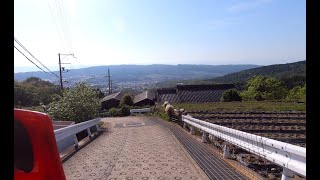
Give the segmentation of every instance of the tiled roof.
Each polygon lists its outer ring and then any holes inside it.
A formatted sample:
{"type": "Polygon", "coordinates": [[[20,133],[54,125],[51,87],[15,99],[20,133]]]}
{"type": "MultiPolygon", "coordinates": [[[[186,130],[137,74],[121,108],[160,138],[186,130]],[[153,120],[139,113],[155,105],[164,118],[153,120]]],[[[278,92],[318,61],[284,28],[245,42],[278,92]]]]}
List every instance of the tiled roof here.
{"type": "Polygon", "coordinates": [[[176,92],[176,88],[160,88],[162,89],[157,89],[157,93],[160,94],[169,94],[167,93],[171,94],[175,94],[176,92]]]}
{"type": "Polygon", "coordinates": [[[178,97],[179,95],[180,99],[179,103],[190,102],[198,102],[196,103],[205,102],[216,102],[220,101],[220,99],[223,93],[226,89],[215,89],[217,90],[212,90],[194,91],[191,90],[187,91],[179,91],[178,93],[178,97]]]}
{"type": "Polygon", "coordinates": [[[177,89],[178,91],[185,90],[200,90],[200,91],[204,90],[208,90],[225,89],[231,89],[236,87],[232,84],[215,84],[213,85],[177,85],[177,89]]]}
{"type": "Polygon", "coordinates": [[[145,99],[149,99],[153,101],[155,98],[155,94],[149,91],[145,91],[145,92],[139,94],[135,96],[134,101],[135,105],[138,101],[139,102],[145,99]]]}
{"type": "Polygon", "coordinates": [[[102,102],[112,99],[116,99],[120,101],[121,101],[122,98],[124,94],[123,92],[119,92],[117,93],[111,94],[107,96],[106,96],[100,101],[102,102]]]}
{"type": "Polygon", "coordinates": [[[219,84],[215,85],[177,85],[177,88],[165,89],[158,89],[157,92],[157,101],[160,103],[164,103],[166,100],[170,103],[183,103],[192,102],[196,103],[211,102],[219,102],[222,95],[225,90],[234,88],[236,87],[232,84],[219,84]]]}
{"type": "Polygon", "coordinates": [[[158,102],[162,103],[161,104],[165,102],[166,101],[168,101],[170,103],[174,103],[179,102],[179,98],[177,94],[173,93],[175,94],[171,93],[170,94],[168,93],[166,94],[162,94],[158,96],[158,102]]]}

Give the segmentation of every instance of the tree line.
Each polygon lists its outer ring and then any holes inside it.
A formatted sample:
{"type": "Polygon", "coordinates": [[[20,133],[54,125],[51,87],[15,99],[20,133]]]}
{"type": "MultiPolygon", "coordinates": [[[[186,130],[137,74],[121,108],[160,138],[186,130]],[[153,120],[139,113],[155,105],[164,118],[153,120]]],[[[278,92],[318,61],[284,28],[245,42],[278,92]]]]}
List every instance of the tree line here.
{"type": "MultiPolygon", "coordinates": [[[[36,77],[30,77],[23,81],[14,81],[14,106],[17,107],[27,107],[43,105],[47,105],[55,100],[60,98],[62,95],[62,93],[59,85],[56,85],[48,81],[46,81],[36,77]]],[[[96,88],[95,90],[99,93],[96,95],[100,98],[104,97],[104,94],[100,89],[96,88]]],[[[68,89],[70,88],[65,88],[68,89]]]]}
{"type": "Polygon", "coordinates": [[[28,78],[24,81],[20,82],[18,81],[14,81],[14,106],[23,106],[21,107],[37,106],[41,103],[46,105],[50,103],[55,96],[60,96],[61,94],[60,87],[48,81],[45,81],[39,78],[35,77],[31,77],[29,78],[28,78]]]}
{"type": "Polygon", "coordinates": [[[260,75],[252,78],[247,82],[243,91],[239,92],[235,89],[228,90],[224,92],[221,101],[243,101],[241,100],[249,101],[256,100],[254,101],[273,100],[293,100],[306,102],[306,83],[302,84],[301,83],[297,84],[290,89],[288,87],[284,82],[274,77],[260,76],[260,75]]]}

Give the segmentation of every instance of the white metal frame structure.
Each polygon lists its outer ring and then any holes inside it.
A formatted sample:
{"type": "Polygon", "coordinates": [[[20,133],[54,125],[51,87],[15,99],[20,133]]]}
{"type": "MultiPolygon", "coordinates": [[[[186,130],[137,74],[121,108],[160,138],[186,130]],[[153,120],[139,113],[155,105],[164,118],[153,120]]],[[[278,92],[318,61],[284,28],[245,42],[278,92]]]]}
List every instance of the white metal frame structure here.
{"type": "Polygon", "coordinates": [[[87,129],[89,138],[93,138],[91,137],[93,136],[90,130],[91,127],[96,126],[98,132],[100,130],[98,126],[99,121],[100,123],[100,118],[97,119],[95,119],[72,125],[62,128],[55,130],[54,131],[57,144],[61,141],[67,138],[72,136],[74,140],[75,146],[75,148],[78,148],[78,141],[76,135],[78,133],[86,129],[87,129]]]}
{"type": "Polygon", "coordinates": [[[283,171],[282,180],[290,179],[293,177],[293,173],[299,174],[306,177],[306,148],[301,147],[286,143],[263,137],[256,135],[233,129],[221,126],[211,123],[207,122],[187,116],[183,115],[181,120],[185,123],[184,126],[185,128],[187,124],[191,126],[192,131],[194,127],[198,128],[204,131],[203,136],[208,136],[208,133],[225,141],[232,144],[242,148],[250,152],[268,160],[283,167],[283,171]]]}

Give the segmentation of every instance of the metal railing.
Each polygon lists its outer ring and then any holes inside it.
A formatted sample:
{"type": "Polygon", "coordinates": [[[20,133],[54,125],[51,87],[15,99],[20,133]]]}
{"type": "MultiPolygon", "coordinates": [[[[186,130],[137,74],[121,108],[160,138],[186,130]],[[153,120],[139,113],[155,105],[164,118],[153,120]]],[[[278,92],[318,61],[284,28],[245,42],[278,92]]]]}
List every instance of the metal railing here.
{"type": "Polygon", "coordinates": [[[131,115],[133,113],[146,113],[151,111],[151,108],[144,108],[140,109],[131,109],[130,111],[131,115]]]}
{"type": "Polygon", "coordinates": [[[100,118],[96,119],[95,119],[72,125],[62,128],[55,130],[54,131],[55,136],[57,144],[65,139],[69,137],[73,137],[75,148],[78,148],[78,140],[76,134],[86,129],[87,129],[88,135],[90,139],[93,136],[90,130],[91,127],[96,126],[98,132],[100,130],[98,124],[100,122],[100,118]]]}
{"type": "Polygon", "coordinates": [[[191,131],[193,131],[193,126],[207,133],[203,133],[204,137],[208,135],[208,133],[225,141],[232,144],[242,148],[250,152],[268,160],[283,167],[284,169],[283,176],[285,176],[285,179],[290,179],[287,177],[292,177],[294,172],[304,176],[306,176],[306,148],[301,147],[286,143],[263,137],[256,135],[233,129],[221,126],[211,123],[207,122],[187,116],[183,115],[181,120],[187,124],[192,126],[191,131]]]}

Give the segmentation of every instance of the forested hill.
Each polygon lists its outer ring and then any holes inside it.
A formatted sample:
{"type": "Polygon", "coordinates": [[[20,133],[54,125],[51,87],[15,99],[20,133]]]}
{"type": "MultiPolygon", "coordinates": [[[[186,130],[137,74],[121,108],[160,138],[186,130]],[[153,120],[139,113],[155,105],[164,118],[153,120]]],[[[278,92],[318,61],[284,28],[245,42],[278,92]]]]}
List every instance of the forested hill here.
{"type": "Polygon", "coordinates": [[[306,61],[298,61],[298,62],[283,64],[279,64],[259,67],[229,74],[211,79],[206,80],[207,82],[216,83],[244,83],[254,76],[260,75],[264,76],[275,77],[283,81],[288,87],[288,88],[292,88],[293,86],[300,85],[304,84],[306,80],[306,61]]]}

